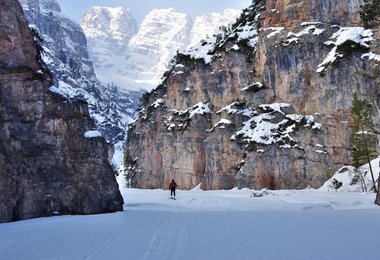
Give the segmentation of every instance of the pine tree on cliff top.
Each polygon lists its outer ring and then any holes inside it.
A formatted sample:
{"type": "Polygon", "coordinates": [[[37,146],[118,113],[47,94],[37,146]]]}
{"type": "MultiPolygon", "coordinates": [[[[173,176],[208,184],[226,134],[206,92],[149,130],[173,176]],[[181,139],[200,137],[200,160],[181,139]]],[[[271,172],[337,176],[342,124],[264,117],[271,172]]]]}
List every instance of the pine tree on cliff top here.
{"type": "Polygon", "coordinates": [[[123,164],[124,162],[124,173],[123,175],[125,179],[126,183],[126,187],[130,188],[131,186],[131,182],[133,178],[135,170],[135,162],[131,156],[129,150],[125,150],[124,153],[123,164]]]}

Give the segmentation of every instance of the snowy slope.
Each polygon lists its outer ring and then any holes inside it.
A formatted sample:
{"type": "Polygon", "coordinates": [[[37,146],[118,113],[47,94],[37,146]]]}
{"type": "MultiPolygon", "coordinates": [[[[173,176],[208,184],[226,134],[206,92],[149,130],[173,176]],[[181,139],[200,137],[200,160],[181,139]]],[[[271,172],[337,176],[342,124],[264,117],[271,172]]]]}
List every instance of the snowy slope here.
{"type": "MultiPolygon", "coordinates": [[[[370,173],[370,169],[369,164],[365,164],[356,171],[353,166],[344,166],[333,175],[320,189],[322,191],[330,191],[349,192],[353,192],[370,191],[373,187],[373,182],[372,177],[370,173]]],[[[371,161],[371,166],[374,176],[374,180],[377,181],[380,172],[379,161],[380,163],[380,158],[377,158],[371,161]]]]}
{"type": "Polygon", "coordinates": [[[373,204],[374,194],[360,193],[330,193],[313,190],[268,192],[264,197],[252,197],[253,191],[249,190],[211,191],[178,191],[177,200],[168,200],[168,191],[156,190],[140,190],[128,189],[124,193],[126,211],[112,214],[85,216],[64,216],[36,219],[0,225],[0,254],[2,259],[265,259],[269,260],[340,259],[362,259],[373,260],[378,259],[378,250],[377,235],[380,224],[380,212],[378,207],[373,204]]]}
{"type": "Polygon", "coordinates": [[[229,9],[222,14],[218,13],[207,14],[195,18],[194,23],[189,15],[179,12],[172,8],[164,9],[153,9],[143,20],[137,32],[132,36],[134,20],[128,10],[128,19],[124,18],[127,11],[119,12],[115,8],[99,7],[92,7],[85,15],[82,22],[83,29],[87,37],[90,51],[90,57],[92,58],[97,76],[105,84],[111,82],[125,89],[142,89],[149,90],[157,86],[169,63],[178,50],[182,51],[209,35],[214,34],[220,26],[233,22],[240,13],[240,11],[229,9]],[[128,37],[116,37],[111,25],[116,23],[120,24],[119,29],[123,31],[128,31],[128,37]],[[121,29],[123,25],[128,28],[121,29]]]}

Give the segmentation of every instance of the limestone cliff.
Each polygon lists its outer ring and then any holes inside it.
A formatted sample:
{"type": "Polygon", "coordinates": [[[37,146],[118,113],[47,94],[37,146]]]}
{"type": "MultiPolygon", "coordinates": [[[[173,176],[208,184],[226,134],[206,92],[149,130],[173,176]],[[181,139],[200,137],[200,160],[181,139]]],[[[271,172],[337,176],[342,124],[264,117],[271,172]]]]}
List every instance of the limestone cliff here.
{"type": "Polygon", "coordinates": [[[156,187],[166,188],[170,179],[175,178],[181,188],[191,188],[200,183],[204,189],[227,189],[235,187],[266,188],[293,188],[318,187],[342,165],[350,164],[351,148],[350,110],[353,93],[357,92],[360,97],[371,103],[373,110],[373,119],[379,131],[379,65],[380,59],[379,30],[362,28],[359,12],[360,1],[301,0],[297,1],[257,0],[243,12],[237,23],[220,34],[205,40],[199,45],[178,55],[176,62],[161,85],[150,93],[145,95],[139,118],[130,128],[127,155],[132,183],[137,187],[149,188],[156,187]]]}
{"type": "Polygon", "coordinates": [[[37,44],[28,26],[20,4],[17,0],[2,0],[0,11],[0,222],[4,222],[56,214],[88,214],[117,211],[122,209],[123,200],[121,196],[111,167],[107,160],[107,145],[103,138],[93,137],[84,134],[96,127],[89,116],[87,103],[67,100],[49,90],[52,83],[52,78],[49,72],[41,61],[41,47],[37,44]]]}

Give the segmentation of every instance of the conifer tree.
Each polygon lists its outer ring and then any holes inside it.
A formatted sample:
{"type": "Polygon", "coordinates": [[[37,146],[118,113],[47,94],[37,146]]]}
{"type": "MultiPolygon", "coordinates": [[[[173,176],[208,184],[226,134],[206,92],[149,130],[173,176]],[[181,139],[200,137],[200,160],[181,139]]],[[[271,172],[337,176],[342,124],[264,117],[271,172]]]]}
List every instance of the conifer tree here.
{"type": "Polygon", "coordinates": [[[352,155],[352,163],[356,170],[357,169],[364,164],[368,163],[373,184],[373,188],[376,193],[377,191],[374,175],[370,161],[377,157],[376,148],[376,136],[374,133],[374,128],[372,120],[370,116],[370,105],[366,102],[358,99],[356,92],[353,97],[352,104],[351,112],[352,120],[352,144],[353,148],[352,155]]]}
{"type": "Polygon", "coordinates": [[[127,187],[131,187],[131,181],[134,175],[135,166],[135,162],[132,158],[130,154],[129,150],[125,150],[124,155],[123,161],[124,163],[124,177],[126,181],[127,185],[127,187]]]}

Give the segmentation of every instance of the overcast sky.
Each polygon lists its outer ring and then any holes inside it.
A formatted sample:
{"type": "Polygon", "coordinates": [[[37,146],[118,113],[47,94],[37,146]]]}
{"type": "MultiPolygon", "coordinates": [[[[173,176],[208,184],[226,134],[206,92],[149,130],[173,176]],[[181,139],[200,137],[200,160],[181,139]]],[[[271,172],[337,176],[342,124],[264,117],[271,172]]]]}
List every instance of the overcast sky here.
{"type": "Polygon", "coordinates": [[[248,7],[252,0],[57,0],[61,7],[62,13],[66,15],[80,23],[82,15],[92,6],[100,6],[117,7],[122,6],[130,9],[133,15],[140,24],[146,13],[147,15],[152,8],[166,8],[173,7],[178,11],[189,14],[193,17],[209,12],[222,12],[225,8],[242,9],[248,7]]]}

